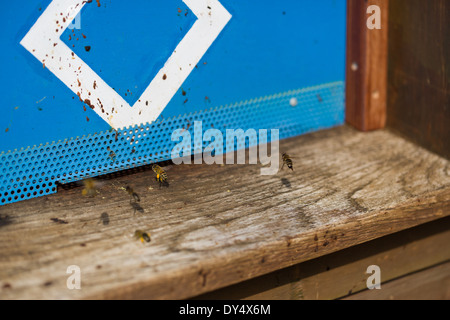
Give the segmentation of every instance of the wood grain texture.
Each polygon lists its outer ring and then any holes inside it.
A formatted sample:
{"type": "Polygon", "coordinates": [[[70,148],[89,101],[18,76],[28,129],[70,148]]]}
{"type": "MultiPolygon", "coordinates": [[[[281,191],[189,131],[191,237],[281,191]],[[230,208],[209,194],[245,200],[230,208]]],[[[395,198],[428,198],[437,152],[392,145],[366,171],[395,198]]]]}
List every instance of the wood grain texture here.
{"type": "Polygon", "coordinates": [[[389,41],[388,98],[389,103],[387,125],[406,137],[430,150],[450,159],[450,23],[450,2],[446,0],[423,1],[419,0],[399,0],[393,1],[390,11],[389,28],[390,32],[389,41]]]}
{"type": "Polygon", "coordinates": [[[366,1],[354,0],[349,0],[347,6],[347,52],[346,75],[346,122],[358,129],[364,131],[368,131],[383,128],[386,122],[387,80],[388,24],[389,0],[370,0],[366,1]],[[370,16],[367,12],[367,8],[372,5],[377,5],[381,11],[381,29],[369,29],[367,26],[367,21],[370,16]]]}
{"type": "Polygon", "coordinates": [[[437,265],[450,260],[450,216],[355,246],[255,278],[238,284],[201,295],[194,299],[214,299],[283,300],[297,299],[313,300],[338,299],[367,289],[367,280],[370,275],[366,273],[368,266],[375,265],[380,267],[382,284],[437,265]]]}
{"type": "Polygon", "coordinates": [[[362,133],[345,126],[281,141],[280,151],[288,151],[294,161],[294,172],[286,169],[273,176],[260,176],[260,165],[174,165],[169,172],[169,188],[159,188],[152,171],[146,171],[105,181],[96,198],[81,197],[81,188],[62,190],[57,194],[0,207],[0,297],[6,299],[24,298],[45,299],[121,298],[126,299],[154,298],[159,299],[191,297],[252,278],[433,220],[450,214],[450,166],[448,161],[385,130],[362,133]],[[68,290],[66,286],[68,265],[78,265],[81,269],[81,290],[68,290]],[[136,228],[151,232],[152,242],[143,244],[132,237],[136,228]],[[130,184],[141,198],[140,206],[131,206],[129,196],[122,188],[130,184]]]}

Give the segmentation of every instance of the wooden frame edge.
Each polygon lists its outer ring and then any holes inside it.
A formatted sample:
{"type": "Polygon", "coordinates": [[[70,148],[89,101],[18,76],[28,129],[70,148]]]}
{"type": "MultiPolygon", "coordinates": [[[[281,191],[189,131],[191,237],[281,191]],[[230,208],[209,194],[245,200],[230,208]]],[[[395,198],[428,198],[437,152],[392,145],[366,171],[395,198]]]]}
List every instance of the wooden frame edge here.
{"type": "Polygon", "coordinates": [[[384,128],[386,123],[387,82],[388,60],[388,16],[389,0],[370,0],[366,1],[356,0],[347,0],[347,9],[346,80],[346,122],[362,132],[384,128]],[[381,20],[381,29],[368,29],[367,22],[372,14],[378,14],[367,9],[373,5],[378,6],[381,20]]]}

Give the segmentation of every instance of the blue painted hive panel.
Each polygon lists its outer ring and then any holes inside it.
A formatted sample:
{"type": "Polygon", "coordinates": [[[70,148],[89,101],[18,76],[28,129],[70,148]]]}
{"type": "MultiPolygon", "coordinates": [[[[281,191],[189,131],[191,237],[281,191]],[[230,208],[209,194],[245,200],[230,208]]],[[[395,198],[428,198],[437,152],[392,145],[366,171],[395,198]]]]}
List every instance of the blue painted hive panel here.
{"type": "Polygon", "coordinates": [[[224,132],[228,129],[279,129],[280,139],[342,124],[344,120],[344,102],[346,2],[341,0],[299,1],[204,0],[130,1],[30,0],[5,2],[0,13],[2,48],[0,58],[3,75],[1,79],[0,158],[0,205],[55,192],[57,182],[67,182],[168,159],[176,142],[171,140],[172,132],[181,128],[192,133],[194,121],[202,121],[202,129],[215,128],[224,132]],[[112,149],[115,155],[114,160],[110,157],[112,149]]]}

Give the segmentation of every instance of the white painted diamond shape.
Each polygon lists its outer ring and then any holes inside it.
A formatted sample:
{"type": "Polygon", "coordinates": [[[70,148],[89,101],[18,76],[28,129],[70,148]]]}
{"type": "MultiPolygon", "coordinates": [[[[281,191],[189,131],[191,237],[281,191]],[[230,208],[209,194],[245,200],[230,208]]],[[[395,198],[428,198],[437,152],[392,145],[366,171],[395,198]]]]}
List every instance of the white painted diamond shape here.
{"type": "Polygon", "coordinates": [[[165,64],[132,107],[69,48],[60,38],[73,19],[88,1],[82,0],[53,0],[37,21],[25,36],[20,43],[39,60],[56,76],[82,100],[93,107],[95,112],[114,129],[118,129],[153,121],[158,117],[196,65],[231,18],[231,14],[222,6],[218,0],[183,0],[196,16],[197,20],[185,36],[180,42],[165,64]]]}

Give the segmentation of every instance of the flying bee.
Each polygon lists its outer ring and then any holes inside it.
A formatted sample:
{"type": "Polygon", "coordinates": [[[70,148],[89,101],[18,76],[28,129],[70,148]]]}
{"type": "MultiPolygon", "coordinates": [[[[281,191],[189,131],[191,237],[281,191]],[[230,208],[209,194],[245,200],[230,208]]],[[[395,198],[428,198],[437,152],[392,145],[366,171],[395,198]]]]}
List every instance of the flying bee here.
{"type": "Polygon", "coordinates": [[[126,186],[125,191],[126,189],[126,191],[130,196],[130,202],[131,204],[131,200],[134,199],[134,202],[140,202],[140,198],[138,194],[129,186],[126,186]]]}
{"type": "Polygon", "coordinates": [[[168,185],[168,177],[165,171],[159,165],[153,164],[152,169],[156,174],[156,182],[157,180],[160,184],[160,188],[162,184],[168,185]]]}
{"type": "Polygon", "coordinates": [[[82,193],[83,196],[94,197],[99,193],[97,189],[99,185],[96,180],[92,179],[93,178],[89,178],[82,181],[82,182],[84,186],[82,193]]]}
{"type": "Polygon", "coordinates": [[[140,240],[143,244],[144,242],[149,242],[151,241],[150,234],[144,231],[140,230],[136,230],[134,234],[134,236],[135,238],[140,240]]]}
{"type": "Polygon", "coordinates": [[[291,169],[293,172],[293,164],[292,160],[288,154],[284,153],[282,155],[283,164],[282,166],[282,170],[285,164],[289,169],[291,169]]]}

